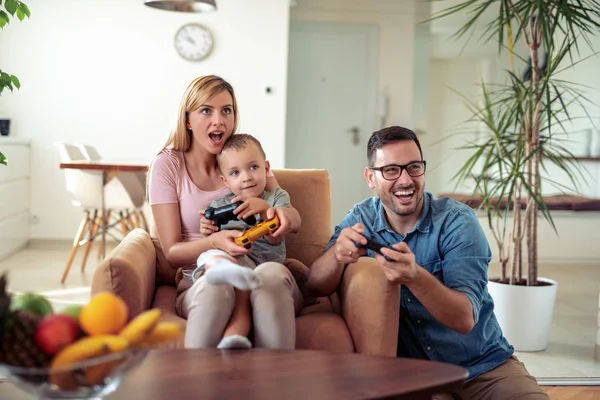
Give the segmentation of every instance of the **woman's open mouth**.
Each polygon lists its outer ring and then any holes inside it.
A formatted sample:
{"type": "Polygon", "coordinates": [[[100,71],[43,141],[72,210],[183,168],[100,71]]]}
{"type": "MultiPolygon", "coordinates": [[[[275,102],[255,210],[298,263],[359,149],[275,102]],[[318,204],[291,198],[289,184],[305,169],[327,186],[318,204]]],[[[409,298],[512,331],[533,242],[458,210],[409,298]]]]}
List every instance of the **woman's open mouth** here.
{"type": "Polygon", "coordinates": [[[224,136],[224,133],[221,131],[215,131],[209,133],[209,137],[211,141],[214,144],[220,144],[224,136]]]}

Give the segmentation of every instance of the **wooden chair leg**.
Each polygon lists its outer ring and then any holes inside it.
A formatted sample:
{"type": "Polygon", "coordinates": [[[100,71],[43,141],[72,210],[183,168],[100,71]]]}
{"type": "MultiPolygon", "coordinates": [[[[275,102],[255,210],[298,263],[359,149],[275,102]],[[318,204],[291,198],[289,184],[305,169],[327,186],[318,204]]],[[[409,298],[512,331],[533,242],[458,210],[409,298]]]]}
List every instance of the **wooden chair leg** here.
{"type": "Polygon", "coordinates": [[[129,230],[125,218],[123,211],[120,211],[119,213],[120,219],[120,223],[123,237],[125,237],[127,234],[129,230]]]}
{"type": "MultiPolygon", "coordinates": [[[[110,217],[112,210],[108,209],[105,216],[102,212],[101,218],[105,218],[105,226],[108,227],[110,223],[110,217]]],[[[101,239],[99,241],[99,246],[97,256],[97,260],[100,261],[102,257],[103,249],[103,243],[101,239]]],[[[102,231],[103,227],[99,227],[100,231],[102,231]]]]}
{"type": "Polygon", "coordinates": [[[81,266],[81,270],[82,274],[85,270],[85,267],[88,257],[90,251],[93,245],[94,237],[98,231],[100,224],[100,218],[98,215],[98,210],[94,210],[94,214],[90,226],[90,233],[88,242],[86,244],[85,250],[81,266]]]}
{"type": "Polygon", "coordinates": [[[141,226],[141,220],[139,215],[138,210],[133,210],[132,215],[134,224],[134,228],[140,228],[141,226]]]}
{"type": "Polygon", "coordinates": [[[130,228],[130,230],[132,230],[136,228],[136,223],[132,217],[132,214],[128,211],[130,210],[126,210],[126,216],[128,224],[128,225],[130,228]]]}
{"type": "Polygon", "coordinates": [[[142,209],[140,209],[139,212],[143,225],[143,229],[149,232],[149,226],[146,218],[144,213],[142,209]]]}
{"type": "Polygon", "coordinates": [[[89,211],[85,211],[85,216],[82,220],[79,228],[74,240],[72,249],[71,249],[65,268],[60,282],[64,284],[74,258],[79,247],[79,243],[83,236],[85,229],[87,225],[90,221],[89,211]]]}

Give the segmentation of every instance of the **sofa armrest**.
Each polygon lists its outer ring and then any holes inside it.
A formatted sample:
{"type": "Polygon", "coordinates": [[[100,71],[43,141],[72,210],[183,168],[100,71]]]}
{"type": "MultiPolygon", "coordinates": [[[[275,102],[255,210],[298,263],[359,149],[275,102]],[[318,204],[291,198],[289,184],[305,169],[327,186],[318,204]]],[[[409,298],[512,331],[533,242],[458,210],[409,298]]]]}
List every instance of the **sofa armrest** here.
{"type": "Polygon", "coordinates": [[[345,271],[339,291],[342,316],[347,325],[354,343],[355,352],[372,355],[396,357],[399,322],[399,313],[400,289],[399,285],[389,283],[376,260],[368,257],[361,257],[357,263],[349,265],[345,271]]]}
{"type": "Polygon", "coordinates": [[[103,291],[109,291],[123,298],[129,309],[130,319],[143,311],[150,308],[152,303],[155,289],[156,267],[156,252],[149,234],[144,230],[137,228],[130,232],[118,245],[98,266],[93,276],[91,287],[91,296],[103,291]]]}

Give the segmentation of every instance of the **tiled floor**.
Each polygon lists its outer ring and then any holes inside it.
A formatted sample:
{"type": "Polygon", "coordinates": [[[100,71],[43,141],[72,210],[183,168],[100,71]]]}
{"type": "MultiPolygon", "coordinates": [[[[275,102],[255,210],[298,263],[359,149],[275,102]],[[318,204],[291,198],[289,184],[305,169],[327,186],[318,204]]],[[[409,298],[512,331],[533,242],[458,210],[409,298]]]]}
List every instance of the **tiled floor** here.
{"type": "MultiPolygon", "coordinates": [[[[599,301],[600,265],[561,265],[543,265],[540,275],[559,281],[557,300],[548,348],[544,351],[532,353],[516,353],[532,374],[540,379],[551,381],[555,378],[561,378],[585,380],[589,384],[597,380],[588,378],[596,378],[600,384],[600,362],[594,359],[594,345],[596,334],[599,301]]],[[[9,288],[14,291],[34,291],[44,293],[55,305],[57,309],[71,303],[85,303],[89,298],[89,288],[94,269],[97,262],[95,248],[90,255],[85,273],[80,272],[81,251],[76,258],[65,284],[60,284],[60,279],[70,246],[69,242],[38,242],[8,258],[0,262],[0,271],[9,271],[9,288]]],[[[496,266],[491,266],[490,274],[496,274],[496,266]]]]}
{"type": "MultiPolygon", "coordinates": [[[[81,304],[89,301],[91,280],[95,269],[98,263],[97,258],[98,251],[96,246],[90,251],[84,273],[81,272],[81,261],[83,257],[83,249],[79,249],[64,285],[60,281],[71,246],[68,241],[38,241],[27,248],[0,262],[0,272],[8,271],[9,289],[14,292],[30,291],[42,293],[47,296],[57,310],[72,303],[81,304]]],[[[114,247],[114,243],[107,240],[107,251],[114,247]]]]}

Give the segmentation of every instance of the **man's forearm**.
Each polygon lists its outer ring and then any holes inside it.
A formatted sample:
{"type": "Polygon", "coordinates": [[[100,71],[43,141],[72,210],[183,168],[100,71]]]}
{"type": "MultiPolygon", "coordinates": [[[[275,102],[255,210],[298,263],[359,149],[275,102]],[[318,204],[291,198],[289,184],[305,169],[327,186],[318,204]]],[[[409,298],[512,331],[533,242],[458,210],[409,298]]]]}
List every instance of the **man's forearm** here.
{"type": "Polygon", "coordinates": [[[309,278],[307,284],[306,282],[308,292],[315,296],[327,296],[331,294],[335,291],[339,284],[343,270],[343,265],[338,262],[332,247],[310,265],[309,278]]]}
{"type": "Polygon", "coordinates": [[[462,293],[447,287],[440,282],[431,274],[423,268],[419,266],[420,270],[418,277],[412,282],[406,285],[417,298],[435,319],[446,326],[460,333],[467,333],[474,327],[473,311],[471,303],[467,296],[462,293]]]}

